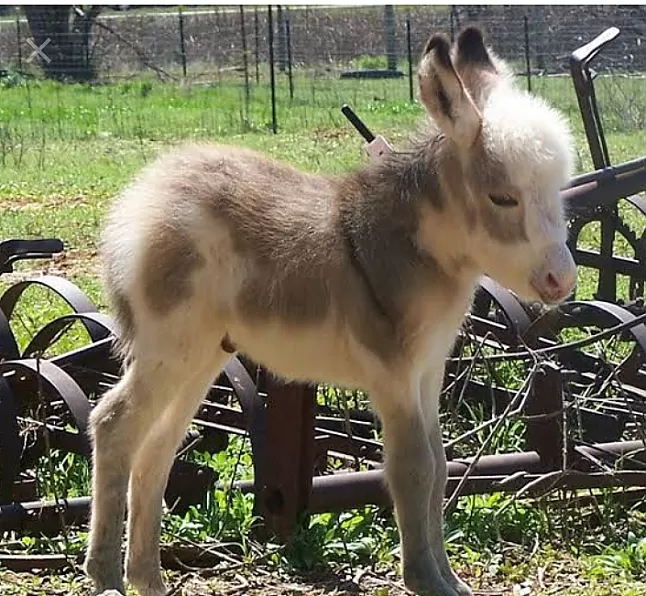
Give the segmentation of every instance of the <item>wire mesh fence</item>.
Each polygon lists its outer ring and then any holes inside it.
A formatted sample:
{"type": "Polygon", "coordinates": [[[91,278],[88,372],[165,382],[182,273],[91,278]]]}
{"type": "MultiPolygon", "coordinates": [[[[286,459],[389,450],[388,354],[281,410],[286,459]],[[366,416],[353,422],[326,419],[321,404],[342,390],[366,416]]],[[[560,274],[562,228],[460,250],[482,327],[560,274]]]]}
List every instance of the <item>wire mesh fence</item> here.
{"type": "MultiPolygon", "coordinates": [[[[295,117],[298,125],[314,126],[342,121],[338,109],[342,103],[361,104],[366,111],[375,105],[390,105],[406,113],[406,102],[413,104],[416,97],[416,62],[431,31],[444,31],[453,37],[468,22],[482,26],[498,55],[507,60],[526,88],[551,100],[576,121],[579,110],[568,74],[568,57],[571,51],[613,24],[622,30],[622,36],[594,63],[601,76],[598,86],[599,100],[609,131],[619,133],[643,129],[646,118],[644,95],[646,63],[644,47],[646,8],[635,6],[448,6],[295,7],[237,6],[139,8],[125,11],[104,7],[85,12],[67,7],[30,7],[0,15],[0,67],[5,87],[20,75],[105,84],[140,84],[143,95],[159,82],[204,93],[198,105],[204,113],[200,126],[216,134],[228,128],[240,131],[264,127],[289,129],[295,117]],[[225,118],[222,106],[235,107],[225,118]]],[[[146,126],[146,117],[133,112],[127,125],[135,129],[146,126]]],[[[114,94],[108,103],[119,106],[118,98],[114,94]]]]}

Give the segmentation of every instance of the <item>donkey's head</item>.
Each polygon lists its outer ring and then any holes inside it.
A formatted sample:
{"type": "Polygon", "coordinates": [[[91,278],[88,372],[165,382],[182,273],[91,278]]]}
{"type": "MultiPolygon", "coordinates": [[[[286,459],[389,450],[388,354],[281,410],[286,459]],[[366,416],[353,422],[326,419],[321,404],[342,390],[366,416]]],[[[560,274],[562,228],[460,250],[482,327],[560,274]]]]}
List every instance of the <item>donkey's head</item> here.
{"type": "Polygon", "coordinates": [[[505,65],[486,48],[480,30],[471,27],[462,31],[453,48],[443,35],[433,35],[426,45],[419,69],[420,98],[445,139],[442,144],[453,171],[445,182],[452,200],[459,202],[468,233],[464,237],[466,255],[477,268],[526,299],[555,303],[562,301],[573,289],[576,278],[576,268],[566,244],[566,223],[559,191],[569,179],[572,161],[570,133],[563,119],[542,101],[514,87],[505,65]]]}

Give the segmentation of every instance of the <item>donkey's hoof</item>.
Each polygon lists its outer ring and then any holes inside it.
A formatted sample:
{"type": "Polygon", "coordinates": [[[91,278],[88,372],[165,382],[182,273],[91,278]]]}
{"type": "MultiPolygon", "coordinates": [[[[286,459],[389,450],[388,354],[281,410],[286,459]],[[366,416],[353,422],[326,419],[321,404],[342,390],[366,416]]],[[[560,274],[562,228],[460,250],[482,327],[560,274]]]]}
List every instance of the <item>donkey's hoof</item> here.
{"type": "Polygon", "coordinates": [[[129,583],[134,587],[140,596],[165,596],[168,591],[159,572],[145,571],[144,569],[140,569],[131,566],[128,570],[126,575],[129,583]]]}
{"type": "Polygon", "coordinates": [[[473,593],[469,586],[458,578],[456,576],[455,580],[450,582],[450,584],[454,591],[460,596],[473,596],[473,593]]]}
{"type": "Polygon", "coordinates": [[[83,568],[87,576],[92,580],[94,587],[93,596],[121,596],[126,594],[121,571],[120,565],[111,565],[107,560],[100,557],[88,556],[85,561],[83,568]]]}
{"type": "Polygon", "coordinates": [[[448,583],[451,588],[455,591],[458,596],[473,596],[473,592],[466,583],[461,580],[452,570],[443,573],[444,580],[448,583]]]}
{"type": "Polygon", "coordinates": [[[415,565],[405,565],[403,573],[404,583],[407,589],[421,596],[463,596],[449,585],[443,577],[439,573],[435,573],[432,564],[422,565],[419,564],[415,565]]]}

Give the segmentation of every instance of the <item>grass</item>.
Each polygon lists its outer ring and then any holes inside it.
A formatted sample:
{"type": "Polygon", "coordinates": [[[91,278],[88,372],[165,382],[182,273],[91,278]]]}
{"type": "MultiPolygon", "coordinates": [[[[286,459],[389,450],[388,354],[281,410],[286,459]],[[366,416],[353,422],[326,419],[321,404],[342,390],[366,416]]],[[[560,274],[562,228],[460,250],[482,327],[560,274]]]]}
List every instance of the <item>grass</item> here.
{"type": "MultiPolygon", "coordinates": [[[[285,160],[308,171],[340,174],[365,161],[361,139],[338,110],[343,103],[350,103],[370,127],[399,145],[424,114],[418,103],[409,103],[407,81],[340,81],[329,76],[311,77],[312,73],[296,73],[294,99],[290,101],[285,79],[280,77],[278,93],[278,135],[270,134],[271,114],[267,85],[252,86],[248,108],[240,81],[230,76],[218,84],[165,85],[146,79],[94,87],[9,78],[0,86],[0,238],[57,236],[65,240],[66,253],[52,262],[20,264],[18,278],[32,271],[48,271],[70,277],[101,307],[106,306],[96,274],[96,237],[110,197],[125,185],[142,165],[169,146],[186,139],[207,139],[247,146],[285,160]]],[[[614,506],[605,493],[598,492],[596,505],[576,510],[558,508],[555,503],[529,503],[498,494],[463,498],[447,521],[446,536],[453,560],[472,584],[483,589],[517,586],[517,594],[544,593],[631,596],[644,593],[646,570],[645,518],[643,504],[632,509],[614,506]]],[[[220,490],[205,497],[203,505],[182,516],[168,515],[164,518],[164,543],[182,540],[235,542],[243,562],[257,561],[263,548],[262,568],[273,574],[318,572],[322,564],[334,569],[337,579],[365,568],[382,579],[392,577],[399,557],[395,526],[390,512],[371,507],[339,514],[317,514],[287,549],[271,543],[259,546],[244,532],[253,522],[249,497],[220,490]]],[[[646,85],[644,79],[600,79],[599,94],[609,135],[610,150],[615,163],[644,155],[643,129],[646,85]]],[[[44,463],[39,470],[42,494],[88,494],[88,463],[69,455],[51,454],[56,476],[51,478],[44,463]]],[[[65,311],[65,305],[36,288],[26,293],[12,323],[22,347],[43,324],[65,311]]],[[[591,167],[570,81],[566,78],[534,79],[534,91],[558,105],[570,119],[576,136],[579,172],[591,167]]],[[[57,578],[0,573],[2,594],[53,593],[80,593],[88,587],[76,574],[57,578]]],[[[250,475],[248,443],[236,438],[225,453],[194,456],[218,470],[222,481],[250,475]]],[[[79,530],[66,537],[4,536],[4,545],[18,538],[21,551],[81,554],[85,548],[85,533],[79,530]]],[[[87,340],[81,330],[64,337],[56,349],[62,351],[87,340]]],[[[368,592],[383,595],[400,593],[390,584],[368,584],[368,592]]],[[[518,446],[518,430],[510,428],[502,450],[518,446]]],[[[583,239],[592,246],[599,238],[593,227],[583,239]]],[[[249,589],[249,593],[272,594],[268,585],[249,589]]],[[[193,591],[198,594],[210,584],[204,579],[193,591]]],[[[590,278],[583,278],[584,290],[592,287],[590,278]]],[[[486,413],[473,411],[470,415],[481,420],[486,413]]],[[[6,286],[13,277],[0,278],[0,286],[6,286]]],[[[510,382],[523,373],[511,371],[510,382]]],[[[563,492],[557,495],[566,500],[573,495],[563,492]]],[[[633,214],[631,224],[642,226],[633,214]]],[[[310,586],[304,593],[320,593],[310,586]]]]}

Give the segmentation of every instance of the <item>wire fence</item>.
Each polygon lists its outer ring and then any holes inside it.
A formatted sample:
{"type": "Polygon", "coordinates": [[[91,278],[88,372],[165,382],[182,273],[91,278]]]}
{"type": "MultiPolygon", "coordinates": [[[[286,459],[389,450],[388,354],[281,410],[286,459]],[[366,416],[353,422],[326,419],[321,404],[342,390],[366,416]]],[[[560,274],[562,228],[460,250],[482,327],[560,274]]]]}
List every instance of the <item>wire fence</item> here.
{"type": "MultiPolygon", "coordinates": [[[[572,86],[568,78],[568,54],[610,26],[618,26],[623,34],[595,60],[595,68],[600,72],[599,99],[611,132],[640,129],[646,125],[644,73],[646,69],[646,8],[636,6],[524,6],[449,6],[296,7],[238,6],[142,8],[124,11],[98,7],[95,13],[45,13],[40,15],[6,12],[0,19],[0,68],[6,79],[15,72],[81,81],[111,83],[147,79],[185,85],[234,89],[241,106],[241,125],[254,127],[252,102],[266,101],[262,116],[275,131],[282,124],[280,115],[294,106],[331,106],[353,101],[396,102],[415,101],[415,65],[430,32],[445,31],[453,37],[466,23],[481,25],[499,56],[507,60],[528,90],[546,96],[574,115],[578,112],[572,86]],[[60,28],[47,27],[47,20],[61,19],[60,28]]],[[[35,7],[53,12],[56,7],[35,7]]]]}

